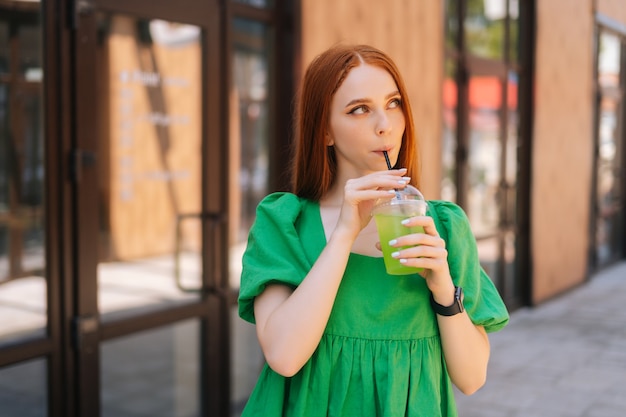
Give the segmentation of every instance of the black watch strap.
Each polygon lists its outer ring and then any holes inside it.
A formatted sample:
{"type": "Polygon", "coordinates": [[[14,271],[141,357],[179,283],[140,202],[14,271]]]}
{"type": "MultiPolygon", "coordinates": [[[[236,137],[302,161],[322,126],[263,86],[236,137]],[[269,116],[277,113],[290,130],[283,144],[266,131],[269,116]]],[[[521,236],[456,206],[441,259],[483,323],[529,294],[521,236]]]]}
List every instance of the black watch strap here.
{"type": "Polygon", "coordinates": [[[454,301],[452,305],[448,306],[443,306],[435,301],[433,296],[431,292],[430,299],[430,303],[432,308],[435,313],[444,316],[452,316],[464,312],[463,299],[463,292],[461,287],[455,286],[454,301]]]}

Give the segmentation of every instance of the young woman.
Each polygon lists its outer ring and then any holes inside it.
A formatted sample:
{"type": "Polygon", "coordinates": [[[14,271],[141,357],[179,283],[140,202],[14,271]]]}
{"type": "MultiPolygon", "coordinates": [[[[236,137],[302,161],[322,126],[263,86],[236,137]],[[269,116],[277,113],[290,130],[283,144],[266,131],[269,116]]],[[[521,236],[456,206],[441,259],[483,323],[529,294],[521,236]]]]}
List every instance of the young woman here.
{"type": "Polygon", "coordinates": [[[393,239],[393,247],[410,247],[394,254],[404,265],[424,269],[424,274],[394,276],[386,274],[375,223],[370,213],[376,199],[392,199],[395,190],[410,184],[419,188],[418,148],[407,92],[397,68],[387,55],[373,47],[340,45],[326,51],[311,63],[304,77],[296,118],[297,128],[292,193],[273,193],[260,202],[243,261],[239,307],[241,318],[256,324],[258,338],[267,362],[244,411],[243,416],[457,416],[452,385],[469,395],[484,385],[490,348],[487,333],[501,329],[508,321],[508,313],[494,285],[479,265],[475,241],[463,210],[451,203],[430,200],[427,215],[406,219],[406,226],[423,226],[424,232],[393,239]],[[395,167],[387,170],[384,151],[395,167]]]}

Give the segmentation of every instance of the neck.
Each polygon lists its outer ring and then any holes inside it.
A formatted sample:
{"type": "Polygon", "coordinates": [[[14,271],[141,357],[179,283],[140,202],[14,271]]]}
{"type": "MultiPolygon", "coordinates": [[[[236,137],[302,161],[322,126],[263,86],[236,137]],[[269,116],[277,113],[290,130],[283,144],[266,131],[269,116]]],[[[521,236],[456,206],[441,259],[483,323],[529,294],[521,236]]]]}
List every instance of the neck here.
{"type": "Polygon", "coordinates": [[[343,203],[344,191],[345,182],[336,182],[325,194],[320,201],[321,204],[327,206],[339,206],[343,203]]]}

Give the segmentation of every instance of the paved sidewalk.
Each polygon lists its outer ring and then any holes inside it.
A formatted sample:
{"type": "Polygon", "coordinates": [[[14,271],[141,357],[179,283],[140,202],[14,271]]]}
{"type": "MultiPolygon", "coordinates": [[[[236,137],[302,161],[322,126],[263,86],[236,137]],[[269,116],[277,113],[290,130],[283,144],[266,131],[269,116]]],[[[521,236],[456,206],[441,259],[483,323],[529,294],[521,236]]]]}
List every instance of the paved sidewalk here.
{"type": "Polygon", "coordinates": [[[626,261],[596,274],[588,283],[538,307],[518,310],[512,313],[509,325],[499,332],[490,335],[492,350],[487,384],[479,391],[470,397],[457,393],[459,417],[626,417],[626,261]]]}

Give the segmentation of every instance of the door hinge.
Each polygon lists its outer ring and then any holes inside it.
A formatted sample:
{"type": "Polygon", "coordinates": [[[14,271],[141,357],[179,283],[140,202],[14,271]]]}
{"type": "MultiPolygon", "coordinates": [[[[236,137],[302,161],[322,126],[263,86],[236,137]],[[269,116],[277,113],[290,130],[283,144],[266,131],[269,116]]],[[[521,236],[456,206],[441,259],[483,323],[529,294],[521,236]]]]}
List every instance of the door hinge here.
{"type": "Polygon", "coordinates": [[[69,167],[70,167],[70,175],[71,181],[75,183],[79,183],[81,179],[82,175],[82,171],[83,167],[87,167],[95,165],[96,160],[96,153],[92,151],[87,151],[75,148],[71,151],[69,167]]]}
{"type": "Polygon", "coordinates": [[[88,345],[92,345],[93,343],[97,343],[98,332],[99,328],[99,322],[97,316],[77,316],[73,319],[72,332],[72,336],[74,348],[79,351],[84,349],[88,345]]]}
{"type": "Polygon", "coordinates": [[[78,29],[79,25],[80,16],[82,15],[91,13],[95,8],[95,0],[73,0],[68,3],[69,4],[68,15],[68,21],[70,24],[70,28],[75,30],[78,29]]]}

